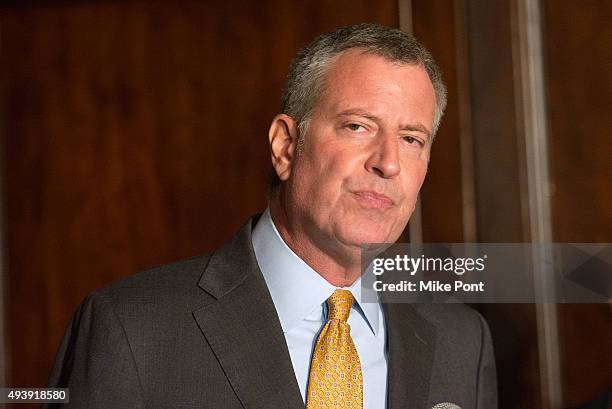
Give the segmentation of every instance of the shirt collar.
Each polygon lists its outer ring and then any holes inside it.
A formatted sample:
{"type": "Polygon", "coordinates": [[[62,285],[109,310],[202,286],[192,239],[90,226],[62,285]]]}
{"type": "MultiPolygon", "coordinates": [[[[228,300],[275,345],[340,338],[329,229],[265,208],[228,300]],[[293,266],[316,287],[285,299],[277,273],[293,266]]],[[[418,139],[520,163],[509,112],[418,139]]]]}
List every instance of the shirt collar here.
{"type": "MultiPolygon", "coordinates": [[[[284,241],[277,230],[271,217],[269,209],[266,209],[253,230],[252,242],[256,258],[269,290],[279,317],[282,328],[285,333],[291,330],[316,309],[321,307],[326,300],[337,288],[328,282],[293,252],[284,241]]],[[[376,303],[361,303],[361,277],[353,285],[347,288],[353,295],[356,301],[356,308],[365,319],[373,333],[377,335],[379,324],[379,315],[380,305],[376,303]]]]}

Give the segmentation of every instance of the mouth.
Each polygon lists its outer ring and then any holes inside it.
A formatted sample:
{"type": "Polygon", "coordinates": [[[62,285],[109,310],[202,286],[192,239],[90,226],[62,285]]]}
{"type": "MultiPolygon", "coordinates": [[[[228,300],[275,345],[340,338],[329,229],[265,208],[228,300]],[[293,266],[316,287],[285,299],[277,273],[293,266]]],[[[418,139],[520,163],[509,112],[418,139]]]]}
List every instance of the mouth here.
{"type": "Polygon", "coordinates": [[[367,191],[364,190],[360,191],[354,191],[353,193],[361,204],[367,207],[377,209],[386,209],[391,208],[394,204],[393,200],[387,196],[383,194],[372,191],[367,191]]]}

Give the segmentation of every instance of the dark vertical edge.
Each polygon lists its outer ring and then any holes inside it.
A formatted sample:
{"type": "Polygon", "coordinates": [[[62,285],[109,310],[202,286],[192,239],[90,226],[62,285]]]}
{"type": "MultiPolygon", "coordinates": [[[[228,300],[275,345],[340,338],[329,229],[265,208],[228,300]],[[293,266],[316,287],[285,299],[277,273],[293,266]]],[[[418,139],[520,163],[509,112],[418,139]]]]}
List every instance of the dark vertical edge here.
{"type": "MultiPolygon", "coordinates": [[[[0,387],[4,386],[8,386],[7,379],[10,364],[7,345],[8,341],[6,319],[7,317],[6,312],[8,296],[7,289],[7,277],[8,279],[5,246],[5,208],[6,198],[4,186],[5,186],[5,157],[4,112],[4,100],[0,97],[0,387]]],[[[2,61],[3,41],[3,25],[0,18],[0,61],[2,61]]],[[[4,95],[2,91],[4,87],[4,76],[0,76],[0,96],[4,95]]],[[[0,408],[5,407],[0,402],[0,408]]]]}
{"type": "Polygon", "coordinates": [[[470,94],[469,71],[465,0],[455,0],[453,3],[455,23],[456,68],[459,127],[459,135],[461,163],[462,218],[464,242],[477,242],[476,209],[476,202],[474,164],[474,154],[470,94]]]}
{"type": "Polygon", "coordinates": [[[479,242],[522,242],[525,236],[522,226],[522,208],[520,202],[520,173],[518,164],[516,111],[513,78],[514,74],[510,22],[510,8],[509,1],[490,2],[470,0],[466,2],[466,14],[468,22],[467,34],[469,51],[470,100],[474,154],[474,166],[478,235],[479,242]]]}
{"type": "Polygon", "coordinates": [[[399,24],[399,28],[403,31],[408,33],[412,33],[412,17],[413,19],[412,10],[412,0],[398,0],[398,8],[399,24]]]}

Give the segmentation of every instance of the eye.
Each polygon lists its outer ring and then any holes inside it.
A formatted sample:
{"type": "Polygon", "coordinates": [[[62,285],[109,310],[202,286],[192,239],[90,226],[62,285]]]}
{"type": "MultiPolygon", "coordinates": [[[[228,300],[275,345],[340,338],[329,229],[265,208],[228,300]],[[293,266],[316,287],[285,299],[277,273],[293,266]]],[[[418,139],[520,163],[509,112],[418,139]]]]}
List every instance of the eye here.
{"type": "Polygon", "coordinates": [[[365,127],[359,124],[353,123],[351,123],[346,125],[346,127],[350,130],[356,132],[364,132],[366,131],[365,127]]]}
{"type": "Polygon", "coordinates": [[[421,140],[412,136],[405,136],[401,138],[406,142],[411,145],[417,144],[421,146],[425,145],[424,144],[421,140]]]}

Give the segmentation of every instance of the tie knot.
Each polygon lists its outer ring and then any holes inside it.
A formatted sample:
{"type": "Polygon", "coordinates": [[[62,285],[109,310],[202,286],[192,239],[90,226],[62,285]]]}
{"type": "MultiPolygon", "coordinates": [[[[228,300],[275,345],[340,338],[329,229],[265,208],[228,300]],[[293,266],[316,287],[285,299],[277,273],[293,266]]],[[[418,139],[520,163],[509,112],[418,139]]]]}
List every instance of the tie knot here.
{"type": "Polygon", "coordinates": [[[328,298],[327,302],[329,310],[328,315],[328,320],[336,319],[343,322],[347,322],[352,304],[353,306],[354,299],[350,291],[346,290],[342,290],[338,289],[328,298]]]}

